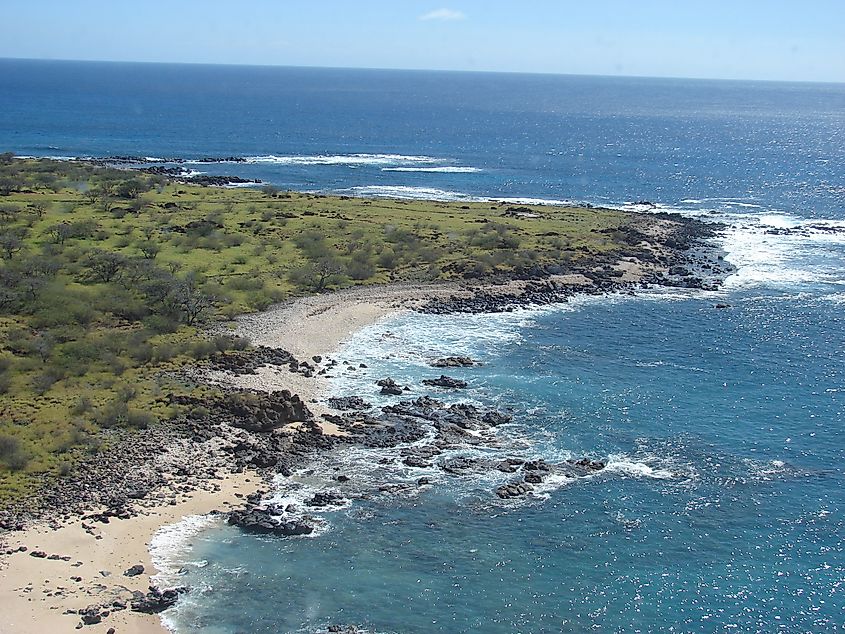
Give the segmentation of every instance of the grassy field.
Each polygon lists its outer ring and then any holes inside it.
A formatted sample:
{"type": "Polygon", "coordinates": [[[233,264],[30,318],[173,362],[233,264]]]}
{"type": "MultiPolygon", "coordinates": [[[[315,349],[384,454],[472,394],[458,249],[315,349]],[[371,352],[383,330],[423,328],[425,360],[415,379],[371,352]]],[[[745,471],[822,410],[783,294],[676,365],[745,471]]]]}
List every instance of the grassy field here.
{"type": "Polygon", "coordinates": [[[190,390],[172,371],[218,351],[247,344],[230,337],[205,335],[205,326],[245,312],[256,311],[289,297],[352,285],[455,279],[487,279],[573,271],[609,256],[638,251],[629,244],[631,216],[622,212],[581,208],[525,207],[494,203],[455,204],[426,201],[375,200],[279,192],[271,188],[227,189],[172,183],[163,177],[66,162],[23,160],[0,154],[0,500],[24,493],[35,481],[34,476],[65,472],[82,452],[97,452],[104,443],[102,430],[115,427],[143,428],[165,422],[180,413],[166,404],[164,394],[190,390]]]}

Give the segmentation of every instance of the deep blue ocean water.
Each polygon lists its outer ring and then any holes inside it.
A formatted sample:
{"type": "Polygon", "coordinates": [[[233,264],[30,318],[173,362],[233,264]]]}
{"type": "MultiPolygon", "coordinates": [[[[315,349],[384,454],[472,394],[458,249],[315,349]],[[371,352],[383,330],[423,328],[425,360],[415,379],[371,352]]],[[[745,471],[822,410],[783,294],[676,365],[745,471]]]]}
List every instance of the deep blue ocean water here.
{"type": "Polygon", "coordinates": [[[432,478],[436,483],[412,496],[374,495],[322,516],[323,528],[315,538],[276,540],[246,536],[211,519],[193,518],[158,536],[153,552],[168,578],[194,588],[166,620],[179,632],[315,632],[335,623],[355,624],[372,632],[833,632],[845,623],[845,85],[829,85],[449,73],[0,61],[0,148],[27,155],[92,156],[127,154],[157,158],[245,157],[244,163],[187,163],[186,169],[247,176],[294,189],[411,197],[575,200],[630,208],[645,198],[666,209],[727,223],[719,244],[738,268],[719,292],[648,290],[635,296],[585,297],[551,309],[485,316],[398,316],[360,331],[335,356],[367,361],[368,369],[333,380],[333,391],[381,402],[372,381],[387,374],[415,386],[432,373],[427,361],[446,354],[470,354],[485,365],[453,372],[471,383],[463,397],[482,405],[513,408],[514,423],[499,429],[490,448],[456,448],[455,455],[516,455],[553,461],[586,455],[608,461],[608,469],[588,479],[549,482],[523,503],[500,501],[492,492],[505,474],[452,479],[439,471],[378,462],[390,454],[373,450],[337,450],[303,473],[278,481],[277,499],[295,501],[329,484],[339,468],[353,476],[349,487],[366,492],[379,483],[432,478]]]}

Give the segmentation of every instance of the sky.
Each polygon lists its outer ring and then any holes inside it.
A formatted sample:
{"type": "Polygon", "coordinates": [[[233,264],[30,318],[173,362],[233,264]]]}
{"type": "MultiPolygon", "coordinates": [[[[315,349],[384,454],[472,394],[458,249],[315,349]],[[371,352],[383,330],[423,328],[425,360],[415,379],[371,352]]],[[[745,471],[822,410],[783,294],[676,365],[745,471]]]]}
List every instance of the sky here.
{"type": "Polygon", "coordinates": [[[433,0],[225,0],[0,0],[0,57],[21,58],[453,70],[845,82],[845,0],[433,0]]]}

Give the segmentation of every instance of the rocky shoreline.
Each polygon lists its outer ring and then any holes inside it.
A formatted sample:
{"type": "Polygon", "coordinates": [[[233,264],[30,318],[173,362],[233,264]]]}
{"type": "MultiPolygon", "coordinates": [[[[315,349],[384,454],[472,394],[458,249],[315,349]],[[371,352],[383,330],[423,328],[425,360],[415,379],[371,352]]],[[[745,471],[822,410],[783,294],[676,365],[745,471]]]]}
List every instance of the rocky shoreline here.
{"type": "MultiPolygon", "coordinates": [[[[265,485],[243,498],[240,508],[219,511],[229,524],[250,532],[287,538],[311,534],[321,524],[314,511],[372,495],[405,495],[433,485],[430,478],[422,477],[413,482],[385,481],[363,490],[352,473],[336,473],[331,486],[299,504],[280,507],[264,501],[268,482],[275,477],[288,477],[335,449],[349,446],[395,449],[389,462],[398,466],[436,470],[445,477],[458,478],[495,473],[506,479],[490,491],[491,498],[508,501],[532,496],[547,479],[568,480],[592,475],[605,469],[604,461],[587,455],[553,464],[513,454],[494,460],[459,454],[462,448],[485,447],[499,427],[512,423],[509,412],[484,409],[461,403],[448,405],[429,396],[407,399],[405,387],[385,376],[378,385],[396,401],[375,411],[358,395],[334,396],[326,402],[331,411],[312,412],[308,401],[287,389],[264,390],[223,387],[211,396],[163,395],[162,401],[188,412],[177,419],[140,432],[108,431],[109,449],[81,460],[72,474],[44,482],[40,493],[0,512],[0,531],[21,531],[38,522],[54,530],[81,520],[94,535],[97,525],[128,521],[159,507],[175,506],[183,496],[199,490],[216,491],[231,475],[257,471],[265,485]]],[[[619,269],[607,264],[580,271],[578,279],[541,272],[533,278],[439,293],[416,292],[390,304],[427,314],[500,312],[567,301],[579,294],[631,293],[654,285],[704,289],[715,288],[733,269],[706,242],[718,228],[685,219],[634,281],[623,281],[619,269]]],[[[208,371],[237,378],[269,369],[277,373],[280,386],[286,384],[285,376],[312,381],[332,371],[338,363],[326,355],[313,354],[306,362],[280,347],[259,345],[251,350],[220,353],[187,378],[202,381],[208,371]]],[[[178,600],[182,588],[161,589],[152,584],[146,593],[136,589],[130,601],[95,603],[76,613],[82,626],[99,623],[117,608],[148,614],[164,610],[178,600]]],[[[426,387],[459,391],[468,385],[460,379],[440,372],[473,366],[473,359],[455,356],[433,361],[433,375],[422,382],[426,387]]],[[[20,556],[20,550],[1,547],[0,554],[20,556]]],[[[319,309],[309,314],[322,319],[319,309]]]]}

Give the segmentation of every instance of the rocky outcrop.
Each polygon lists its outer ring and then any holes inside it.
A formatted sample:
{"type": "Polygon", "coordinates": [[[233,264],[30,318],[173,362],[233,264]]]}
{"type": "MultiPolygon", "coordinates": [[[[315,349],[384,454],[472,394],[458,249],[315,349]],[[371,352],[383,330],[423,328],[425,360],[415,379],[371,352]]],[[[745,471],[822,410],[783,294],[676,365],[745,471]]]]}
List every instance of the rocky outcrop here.
{"type": "Polygon", "coordinates": [[[180,595],[188,591],[186,587],[177,587],[162,590],[155,586],[150,586],[149,592],[145,594],[140,592],[135,593],[130,605],[132,611],[150,614],[157,614],[175,605],[180,595]]]}
{"type": "Polygon", "coordinates": [[[243,509],[231,511],[227,518],[227,523],[249,533],[287,537],[311,534],[314,529],[313,524],[309,522],[307,517],[297,518],[286,518],[286,510],[275,507],[250,507],[243,509]]]}
{"type": "Polygon", "coordinates": [[[369,409],[373,406],[362,398],[358,396],[350,396],[346,397],[333,397],[328,399],[328,405],[333,409],[342,411],[357,410],[364,410],[369,409]]]}
{"type": "Polygon", "coordinates": [[[235,350],[215,353],[208,361],[208,368],[217,371],[225,371],[235,375],[254,374],[258,368],[269,365],[282,367],[294,364],[298,367],[300,363],[291,353],[279,348],[274,348],[263,346],[248,350],[235,350]]]}
{"type": "Polygon", "coordinates": [[[421,382],[425,385],[433,387],[438,387],[450,389],[465,389],[468,385],[466,381],[446,376],[447,375],[442,375],[438,378],[434,379],[425,379],[421,382]]]}
{"type": "Polygon", "coordinates": [[[347,501],[339,491],[326,490],[324,491],[319,491],[313,495],[310,499],[305,501],[305,505],[313,507],[340,506],[345,504],[347,501]]]}
{"type": "Polygon", "coordinates": [[[470,367],[479,364],[469,357],[463,356],[448,356],[450,357],[441,358],[434,361],[430,364],[432,367],[439,368],[470,367]]]}
{"type": "Polygon", "coordinates": [[[511,419],[509,414],[493,410],[487,411],[480,410],[473,405],[461,403],[446,406],[440,401],[427,396],[410,401],[404,401],[392,406],[382,408],[385,413],[426,420],[432,422],[437,428],[444,429],[455,427],[465,430],[476,430],[483,429],[500,424],[511,419]]]}
{"type": "Polygon", "coordinates": [[[377,381],[376,384],[382,388],[380,393],[384,395],[402,395],[404,391],[410,390],[408,387],[397,384],[394,379],[389,377],[377,381]]]}
{"type": "Polygon", "coordinates": [[[502,499],[509,499],[523,496],[533,491],[534,489],[532,485],[526,482],[510,483],[500,486],[495,489],[495,494],[502,499]]]}
{"type": "Polygon", "coordinates": [[[295,422],[313,421],[313,415],[298,395],[291,394],[288,389],[275,392],[267,393],[244,391],[228,393],[222,403],[225,408],[233,417],[233,425],[254,432],[268,432],[295,422]]]}

